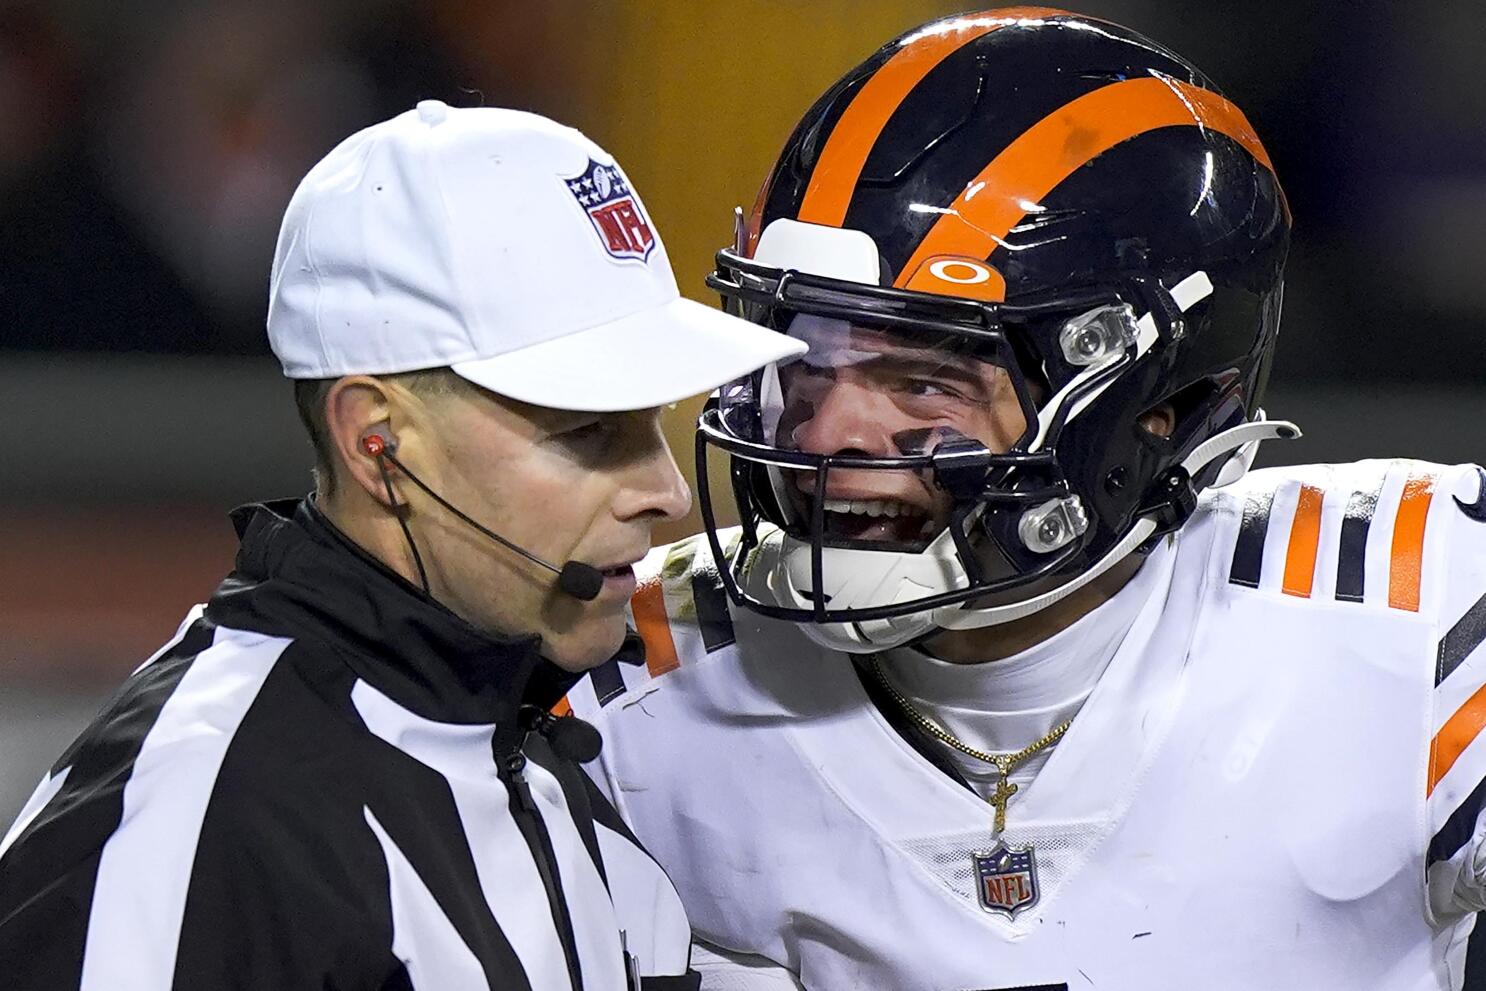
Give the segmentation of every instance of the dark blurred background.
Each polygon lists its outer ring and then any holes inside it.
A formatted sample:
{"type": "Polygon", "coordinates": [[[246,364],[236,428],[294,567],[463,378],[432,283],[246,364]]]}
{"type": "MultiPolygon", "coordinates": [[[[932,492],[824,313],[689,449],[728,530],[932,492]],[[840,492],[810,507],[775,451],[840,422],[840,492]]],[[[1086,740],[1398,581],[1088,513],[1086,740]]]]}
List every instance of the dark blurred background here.
{"type": "MultiPolygon", "coordinates": [[[[731,236],[731,207],[751,199],[797,117],[832,80],[895,34],[962,5],[908,0],[533,2],[529,0],[138,0],[0,0],[0,657],[0,828],[9,821],[41,772],[114,684],[170,635],[189,604],[203,599],[230,564],[235,541],[224,513],[237,502],[306,491],[311,456],[263,334],[268,267],[281,213],[300,175],[342,136],[429,98],[531,109],[579,126],[617,155],[639,187],[668,246],[685,294],[708,301],[702,282],[713,251],[731,236]]],[[[1307,439],[1265,454],[1270,462],[1409,455],[1444,461],[1482,460],[1486,408],[1486,112],[1486,5],[1479,0],[1298,4],[1276,0],[1197,4],[1111,0],[1077,8],[1137,28],[1191,58],[1245,109],[1272,153],[1297,219],[1284,326],[1268,408],[1305,426],[1307,439]]],[[[687,451],[692,402],[674,413],[673,440],[687,451]]]]}

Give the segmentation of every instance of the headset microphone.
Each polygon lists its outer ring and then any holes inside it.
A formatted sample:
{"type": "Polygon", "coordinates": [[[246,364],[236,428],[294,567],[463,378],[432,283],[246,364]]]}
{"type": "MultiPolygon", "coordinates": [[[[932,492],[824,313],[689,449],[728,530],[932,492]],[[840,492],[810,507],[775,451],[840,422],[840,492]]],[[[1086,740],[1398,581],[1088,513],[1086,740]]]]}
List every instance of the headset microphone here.
{"type": "Polygon", "coordinates": [[[535,731],[547,739],[554,752],[578,763],[587,763],[601,754],[603,740],[599,732],[592,724],[570,714],[559,718],[537,706],[527,704],[520,707],[518,717],[521,727],[528,732],[535,731]]]}
{"type": "MultiPolygon", "coordinates": [[[[360,440],[363,451],[376,460],[393,509],[397,508],[386,466],[389,462],[432,499],[466,524],[537,565],[556,574],[558,588],[569,596],[584,601],[595,599],[602,589],[604,577],[601,571],[586,563],[570,560],[559,568],[482,525],[441,497],[397,459],[394,453],[396,441],[377,433],[369,433],[360,440]]],[[[413,552],[425,593],[428,585],[421,559],[404,522],[403,528],[413,552]]]]}

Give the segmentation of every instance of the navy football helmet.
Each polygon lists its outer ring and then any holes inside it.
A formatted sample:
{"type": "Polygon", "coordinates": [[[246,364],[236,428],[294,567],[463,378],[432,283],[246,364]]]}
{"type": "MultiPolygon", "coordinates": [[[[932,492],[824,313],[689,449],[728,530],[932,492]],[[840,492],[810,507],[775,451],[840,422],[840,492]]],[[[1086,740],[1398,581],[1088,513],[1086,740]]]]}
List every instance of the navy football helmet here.
{"type": "Polygon", "coordinates": [[[698,424],[698,483],[703,516],[730,595],[765,615],[807,623],[806,633],[831,646],[859,652],[905,643],[946,628],[986,626],[1019,618],[1055,602],[1187,519],[1202,488],[1240,475],[1259,439],[1299,434],[1291,424],[1265,421],[1259,408],[1277,333],[1291,218],[1271,161],[1245,115],[1193,66],[1152,41],[1114,24],[1056,10],[1016,8],[938,20],[895,39],[836,83],[801,119],[731,249],[721,251],[709,283],[730,311],[811,343],[807,357],[724,386],[698,424]],[[734,548],[722,547],[706,469],[712,451],[725,452],[744,535],[734,548]]]}

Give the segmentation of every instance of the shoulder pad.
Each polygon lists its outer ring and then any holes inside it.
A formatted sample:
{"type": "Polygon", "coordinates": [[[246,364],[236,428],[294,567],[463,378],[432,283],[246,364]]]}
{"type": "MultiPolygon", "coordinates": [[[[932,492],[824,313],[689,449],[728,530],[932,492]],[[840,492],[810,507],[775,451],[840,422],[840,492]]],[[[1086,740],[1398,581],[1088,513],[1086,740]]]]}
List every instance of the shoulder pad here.
{"type": "Polygon", "coordinates": [[[1450,467],[1409,460],[1373,460],[1349,464],[1282,467],[1252,473],[1233,486],[1203,496],[1206,509],[1234,517],[1226,540],[1219,540],[1218,553],[1226,555],[1228,580],[1232,585],[1304,599],[1329,600],[1417,613],[1429,612],[1439,604],[1450,543],[1446,534],[1463,514],[1452,499],[1437,494],[1452,494],[1460,481],[1475,475],[1471,466],[1450,467]]]}

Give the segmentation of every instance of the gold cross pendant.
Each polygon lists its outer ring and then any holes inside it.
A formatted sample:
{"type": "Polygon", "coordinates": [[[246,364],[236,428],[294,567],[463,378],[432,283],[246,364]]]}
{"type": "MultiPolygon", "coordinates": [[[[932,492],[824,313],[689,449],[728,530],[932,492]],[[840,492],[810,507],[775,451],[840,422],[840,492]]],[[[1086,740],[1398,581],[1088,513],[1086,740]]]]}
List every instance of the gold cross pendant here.
{"type": "Polygon", "coordinates": [[[1019,789],[1018,785],[1009,782],[1007,774],[1003,771],[998,778],[994,794],[988,800],[995,807],[994,832],[999,834],[1005,829],[1007,802],[1019,789]]]}

